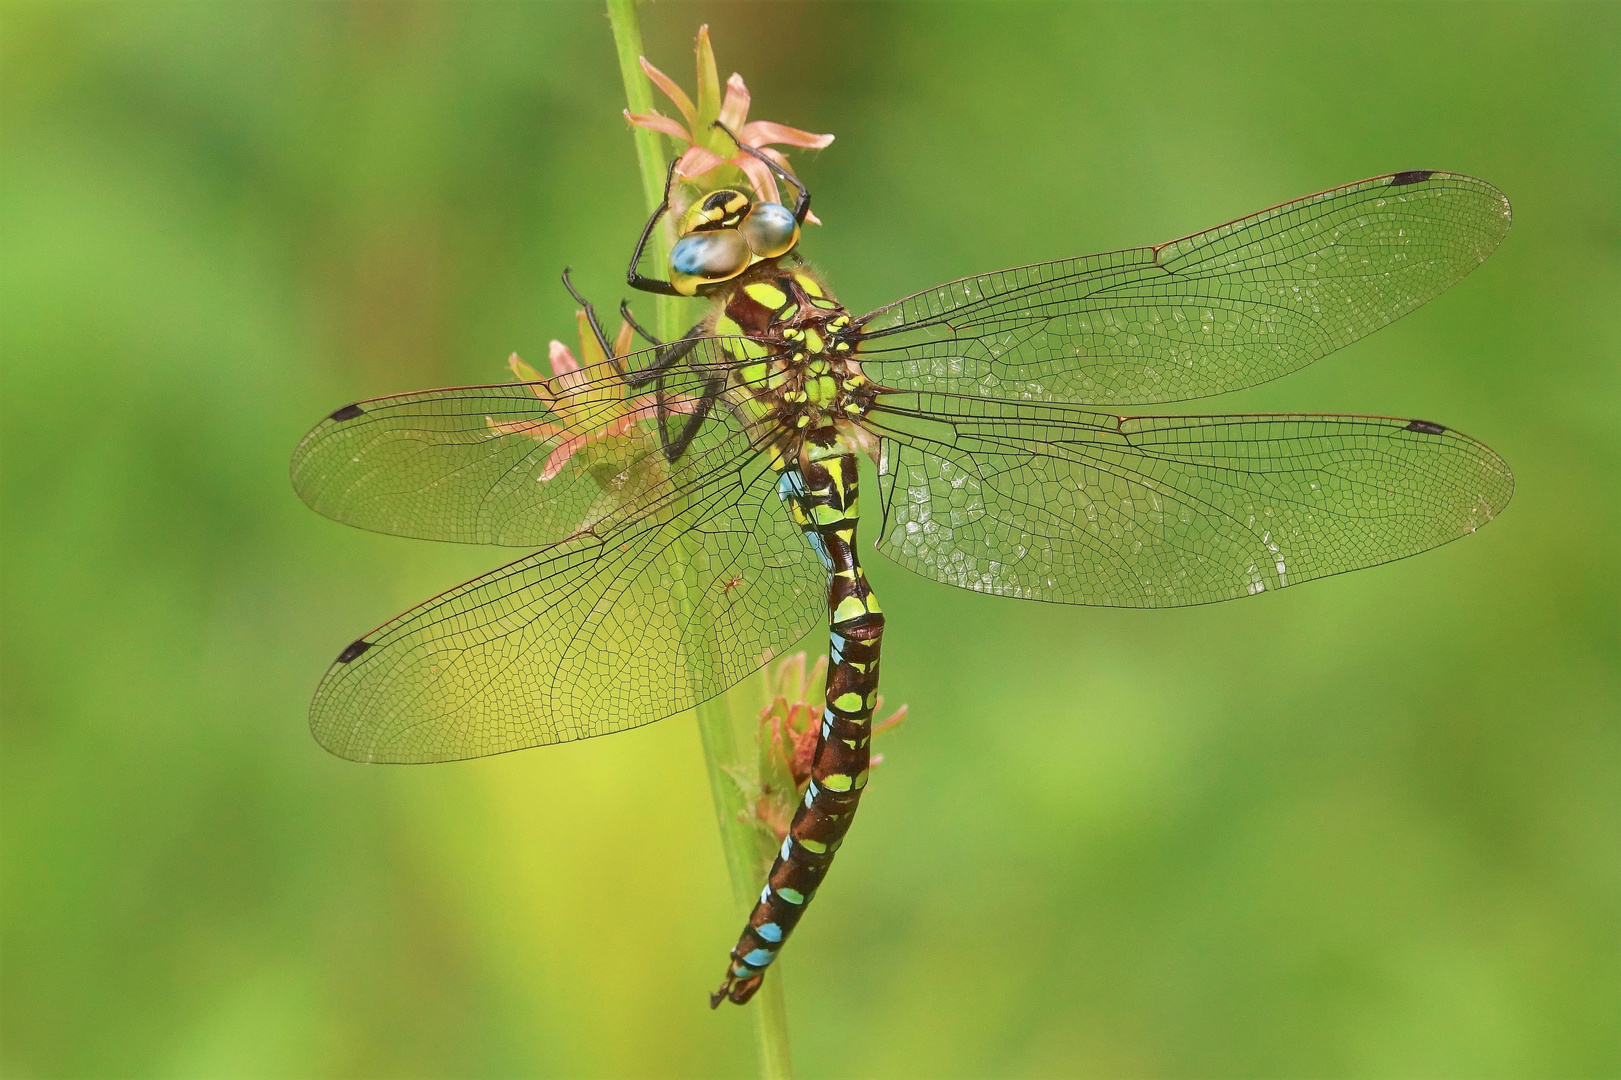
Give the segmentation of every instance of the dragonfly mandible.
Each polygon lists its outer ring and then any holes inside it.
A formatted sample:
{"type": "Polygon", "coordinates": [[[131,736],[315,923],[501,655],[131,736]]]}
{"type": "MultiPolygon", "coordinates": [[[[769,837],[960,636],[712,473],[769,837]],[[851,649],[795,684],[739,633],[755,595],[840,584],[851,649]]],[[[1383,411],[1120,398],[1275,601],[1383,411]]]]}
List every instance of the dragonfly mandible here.
{"type": "Polygon", "coordinates": [[[642,290],[709,299],[710,313],[682,340],[616,356],[585,305],[605,360],[551,380],[428,391],[365,401],[336,410],[304,438],[292,460],[293,485],[312,509],[353,526],[409,537],[540,549],[409,610],[344,648],[320,684],[310,712],[314,737],[333,754],[370,763],[468,759],[621,731],[677,714],[720,694],[823,623],[831,635],[826,701],[809,787],[711,1002],[749,1000],[811,899],[846,832],[865,784],[884,618],[857,558],[859,458],[877,463],[877,550],[928,579],[992,595],[1083,605],[1170,607],[1239,598],[1405,557],[1476,531],[1505,507],[1514,487],[1510,468],[1485,445],[1432,420],[1336,415],[1146,415],[1117,412],[1242,389],[1285,375],[1401,317],[1457,282],[1493,252],[1510,227],[1510,204],[1498,189],[1467,175],[1425,170],[1382,175],[1295,200],[1167,243],[962,277],[853,318],[797,253],[811,194],[794,176],[755,153],[797,196],[793,208],[743,190],[712,191],[684,214],[663,280],[636,269],[670,195],[644,227],[627,279],[642,290]]]}

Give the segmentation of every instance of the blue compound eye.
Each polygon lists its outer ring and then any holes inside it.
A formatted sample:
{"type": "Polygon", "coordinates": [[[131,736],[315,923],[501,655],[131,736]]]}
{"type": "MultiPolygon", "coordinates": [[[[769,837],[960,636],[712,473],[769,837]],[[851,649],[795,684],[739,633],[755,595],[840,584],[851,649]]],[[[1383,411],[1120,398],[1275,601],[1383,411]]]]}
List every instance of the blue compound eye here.
{"type": "Polygon", "coordinates": [[[755,203],[738,228],[753,254],[761,258],[773,258],[785,254],[796,245],[799,235],[799,226],[791,212],[780,203],[755,203]]]}
{"type": "Polygon", "coordinates": [[[700,285],[726,280],[736,276],[749,266],[751,259],[750,248],[737,229],[719,229],[689,234],[681,238],[673,248],[670,257],[671,282],[680,294],[692,296],[700,285]]]}

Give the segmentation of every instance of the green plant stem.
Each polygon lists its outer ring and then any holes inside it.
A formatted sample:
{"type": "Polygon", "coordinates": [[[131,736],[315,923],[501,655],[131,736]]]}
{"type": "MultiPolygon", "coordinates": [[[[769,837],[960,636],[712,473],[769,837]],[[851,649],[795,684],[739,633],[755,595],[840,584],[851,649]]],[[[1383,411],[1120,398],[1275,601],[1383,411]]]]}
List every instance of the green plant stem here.
{"type": "MultiPolygon", "coordinates": [[[[646,114],[654,111],[651,83],[638,65],[643,51],[635,0],[606,0],[628,107],[632,112],[646,114]]],[[[668,161],[664,152],[664,137],[657,132],[639,127],[632,128],[644,198],[650,214],[663,198],[668,161]]],[[[655,298],[659,336],[666,341],[680,337],[678,298],[661,296],[655,298]]],[[[661,267],[666,261],[673,239],[672,220],[667,216],[652,238],[649,260],[652,266],[661,267]]]]}
{"type": "MultiPolygon", "coordinates": [[[[751,710],[737,700],[743,695],[734,693],[698,705],[696,713],[721,840],[737,906],[746,914],[764,874],[757,829],[745,819],[750,809],[736,781],[725,770],[743,765],[745,746],[753,758],[751,710]]],[[[760,1075],[771,1080],[791,1080],[792,1070],[780,958],[748,1007],[755,1030],[760,1075]]],[[[638,64],[643,51],[635,0],[606,0],[629,109],[644,114],[653,110],[651,85],[638,64]]],[[[662,201],[667,163],[660,134],[640,128],[633,129],[644,196],[650,213],[662,201]]],[[[657,303],[659,334],[665,340],[674,340],[682,334],[677,298],[660,296],[657,303]]],[[[651,257],[655,266],[664,266],[673,235],[667,218],[653,238],[651,257]]],[[[708,661],[707,650],[699,648],[692,662],[695,668],[708,661]]],[[[694,685],[702,686],[708,680],[694,677],[694,685]]]]}

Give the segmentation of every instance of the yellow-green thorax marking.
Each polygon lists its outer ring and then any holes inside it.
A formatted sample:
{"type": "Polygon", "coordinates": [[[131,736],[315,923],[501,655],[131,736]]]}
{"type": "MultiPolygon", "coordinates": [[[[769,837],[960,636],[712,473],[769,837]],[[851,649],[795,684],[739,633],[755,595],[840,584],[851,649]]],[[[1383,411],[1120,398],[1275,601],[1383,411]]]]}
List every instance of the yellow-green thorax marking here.
{"type": "Polygon", "coordinates": [[[784,266],[778,259],[761,261],[733,281],[710,328],[714,335],[734,339],[726,344],[727,352],[737,363],[729,385],[755,401],[787,433],[857,422],[870,408],[875,392],[855,356],[853,319],[812,272],[802,265],[784,266]]]}

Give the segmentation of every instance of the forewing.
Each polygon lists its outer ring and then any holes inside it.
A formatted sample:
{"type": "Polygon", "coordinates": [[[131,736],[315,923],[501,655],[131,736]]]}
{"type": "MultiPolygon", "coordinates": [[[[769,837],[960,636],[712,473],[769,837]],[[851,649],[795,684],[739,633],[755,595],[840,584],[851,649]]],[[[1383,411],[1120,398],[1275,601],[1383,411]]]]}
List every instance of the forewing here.
{"type": "MultiPolygon", "coordinates": [[[[380,398],[343,407],[316,426],[296,449],[290,469],[295,490],[313,509],[335,520],[373,531],[416,538],[515,546],[549,545],[613,517],[688,465],[669,466],[662,453],[651,387],[629,392],[616,368],[605,363],[564,380],[444,389],[380,398]]],[[[716,338],[702,342],[666,380],[667,424],[673,436],[688,418],[681,410],[702,396],[706,382],[722,371],[726,361],[716,338]]],[[[652,362],[652,349],[621,359],[630,371],[652,362]]],[[[725,409],[717,408],[705,427],[737,424],[725,409]]]]}
{"type": "Polygon", "coordinates": [[[347,648],[324,676],[311,709],[311,731],[327,750],[352,760],[403,763],[465,759],[625,730],[681,712],[725,690],[790,646],[825,616],[825,571],[776,501],[774,476],[760,456],[747,451],[717,462],[712,454],[704,483],[650,497],[616,534],[576,537],[458,587],[398,617],[347,648]]]}
{"type": "Polygon", "coordinates": [[[936,395],[900,395],[882,399],[867,422],[885,437],[879,470],[885,517],[879,547],[904,566],[940,582],[987,593],[1066,603],[1131,607],[1170,607],[1230,599],[1410,556],[1476,530],[1504,508],[1513,492],[1508,466],[1486,446],[1434,423],[1377,417],[1292,415],[1119,417],[1060,406],[1020,406],[1015,419],[1006,403],[936,395]]]}
{"type": "Polygon", "coordinates": [[[1443,172],[1411,172],[1377,177],[1307,197],[1165,244],[1022,267],[944,284],[877,310],[864,320],[860,357],[868,375],[889,388],[1120,407],[1196,398],[1248,387],[1287,374],[1399,318],[1459,281],[1495,249],[1511,225],[1509,202],[1495,187],[1473,177],[1443,172]]]}

